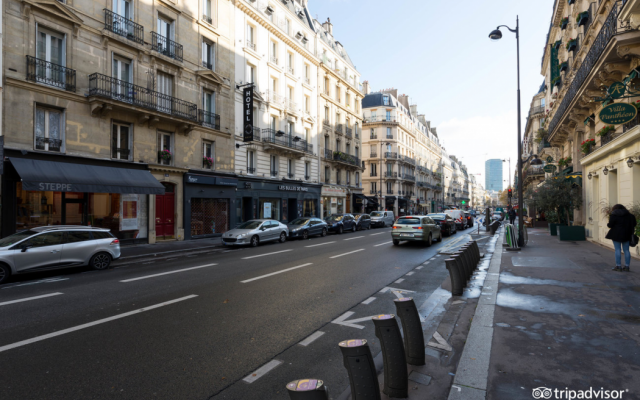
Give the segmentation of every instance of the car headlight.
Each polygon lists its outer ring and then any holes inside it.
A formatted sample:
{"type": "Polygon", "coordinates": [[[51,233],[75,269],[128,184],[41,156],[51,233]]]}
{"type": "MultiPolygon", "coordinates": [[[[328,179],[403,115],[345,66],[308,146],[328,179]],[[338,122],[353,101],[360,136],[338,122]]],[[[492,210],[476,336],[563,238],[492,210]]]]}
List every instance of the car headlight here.
{"type": "Polygon", "coordinates": [[[246,234],[241,234],[236,237],[239,239],[244,238],[248,235],[246,234]]]}

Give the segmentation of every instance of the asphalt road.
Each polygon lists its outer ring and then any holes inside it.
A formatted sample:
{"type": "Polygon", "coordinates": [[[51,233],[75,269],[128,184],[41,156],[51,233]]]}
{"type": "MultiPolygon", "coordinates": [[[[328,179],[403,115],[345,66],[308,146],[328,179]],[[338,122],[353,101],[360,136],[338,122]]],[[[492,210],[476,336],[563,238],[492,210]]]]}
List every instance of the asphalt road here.
{"type": "Polygon", "coordinates": [[[142,260],[106,271],[92,272],[78,271],[31,277],[0,287],[0,399],[288,399],[283,386],[291,380],[307,377],[320,377],[328,384],[334,398],[348,387],[348,378],[336,343],[350,338],[369,338],[374,353],[379,351],[370,321],[349,324],[350,320],[394,311],[392,287],[405,290],[421,305],[434,296],[448,272],[437,262],[437,251],[448,243],[462,241],[466,235],[462,232],[430,247],[413,244],[391,245],[390,229],[376,229],[301,241],[261,245],[257,248],[224,248],[206,253],[178,255],[154,261],[142,260]],[[431,266],[422,264],[433,259],[431,266]]]}

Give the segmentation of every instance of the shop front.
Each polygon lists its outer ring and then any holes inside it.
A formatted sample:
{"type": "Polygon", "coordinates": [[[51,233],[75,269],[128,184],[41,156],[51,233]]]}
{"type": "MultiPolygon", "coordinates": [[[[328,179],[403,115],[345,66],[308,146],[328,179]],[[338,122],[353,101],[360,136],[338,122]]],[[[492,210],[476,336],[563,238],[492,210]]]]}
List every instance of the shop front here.
{"type": "Polygon", "coordinates": [[[319,217],[321,185],[317,184],[310,184],[294,181],[272,182],[274,181],[247,178],[238,179],[235,205],[234,226],[242,222],[252,219],[275,219],[285,224],[299,217],[319,217]]]}
{"type": "Polygon", "coordinates": [[[235,221],[235,211],[236,189],[239,181],[234,177],[217,176],[189,173],[184,175],[184,191],[185,239],[189,239],[221,236],[221,234],[231,229],[231,221],[235,221]]]}
{"type": "Polygon", "coordinates": [[[333,214],[339,214],[348,212],[347,205],[347,189],[337,186],[332,186],[322,186],[321,194],[322,200],[322,218],[324,219],[333,214]]]}
{"type": "Polygon", "coordinates": [[[395,205],[396,197],[394,196],[387,196],[384,198],[385,206],[385,211],[394,211],[396,215],[398,215],[395,209],[395,205]]]}
{"type": "Polygon", "coordinates": [[[398,211],[397,216],[401,216],[409,214],[409,201],[408,199],[403,197],[399,197],[398,200],[398,211]]]}
{"type": "MultiPolygon", "coordinates": [[[[149,235],[149,195],[164,195],[165,189],[146,169],[144,165],[129,165],[126,169],[113,166],[106,166],[101,163],[84,164],[28,158],[10,157],[5,163],[5,171],[2,181],[2,237],[18,231],[39,226],[56,225],[83,225],[109,229],[123,244],[132,243],[147,243],[149,235]]],[[[75,159],[79,162],[87,160],[75,159]]]]}

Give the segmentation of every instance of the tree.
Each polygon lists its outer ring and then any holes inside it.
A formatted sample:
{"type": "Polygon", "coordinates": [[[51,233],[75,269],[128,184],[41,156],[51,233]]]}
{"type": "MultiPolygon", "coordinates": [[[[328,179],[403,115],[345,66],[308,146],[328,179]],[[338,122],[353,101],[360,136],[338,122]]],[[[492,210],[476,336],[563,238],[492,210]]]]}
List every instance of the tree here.
{"type": "Polygon", "coordinates": [[[527,190],[526,197],[531,199],[530,204],[534,206],[539,210],[545,212],[546,218],[549,222],[556,223],[564,223],[568,224],[571,220],[571,215],[574,210],[579,210],[582,205],[582,192],[580,188],[576,186],[563,174],[553,177],[547,178],[541,186],[527,190]]]}

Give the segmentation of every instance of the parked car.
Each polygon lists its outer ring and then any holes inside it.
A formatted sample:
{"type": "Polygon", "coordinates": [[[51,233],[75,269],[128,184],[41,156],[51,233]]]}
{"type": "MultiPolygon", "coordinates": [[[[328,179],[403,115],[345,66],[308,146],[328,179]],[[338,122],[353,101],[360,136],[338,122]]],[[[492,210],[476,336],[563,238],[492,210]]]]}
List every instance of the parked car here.
{"type": "Polygon", "coordinates": [[[473,227],[474,225],[474,215],[469,211],[463,213],[467,221],[467,226],[469,227],[473,227]]]}
{"type": "Polygon", "coordinates": [[[96,270],[103,270],[108,268],[112,261],[120,257],[120,247],[119,240],[107,229],[82,226],[57,226],[37,227],[22,231],[0,239],[0,284],[6,282],[11,275],[54,269],[72,267],[88,266],[96,270]]]}
{"type": "Polygon", "coordinates": [[[402,216],[395,222],[391,233],[393,244],[397,246],[402,241],[418,241],[427,244],[427,246],[431,246],[432,242],[435,241],[440,242],[442,239],[442,234],[440,226],[431,218],[427,216],[402,216]]]}
{"type": "Polygon", "coordinates": [[[466,229],[467,225],[466,222],[467,222],[463,211],[459,210],[455,210],[451,209],[452,210],[445,210],[444,213],[452,217],[452,218],[456,223],[457,228],[458,230],[462,230],[466,229]]]}
{"type": "Polygon", "coordinates": [[[497,221],[501,222],[503,220],[503,216],[502,213],[498,212],[494,212],[491,217],[492,221],[497,221]]]}
{"type": "Polygon", "coordinates": [[[274,241],[285,242],[289,232],[287,226],[275,220],[261,219],[257,219],[247,221],[239,225],[235,228],[222,234],[222,243],[225,245],[248,245],[255,247],[264,242],[274,241]]]}
{"type": "Polygon", "coordinates": [[[327,223],[321,219],[317,218],[310,218],[306,217],[296,219],[290,222],[287,226],[290,238],[297,238],[306,239],[310,236],[319,235],[323,237],[327,235],[328,231],[327,223]]]}
{"type": "Polygon", "coordinates": [[[355,217],[356,223],[356,230],[363,230],[367,229],[367,230],[371,228],[371,218],[369,214],[353,214],[354,219],[355,217]]]}
{"type": "Polygon", "coordinates": [[[356,231],[357,227],[356,221],[352,214],[333,214],[326,218],[325,220],[328,226],[329,232],[335,232],[341,235],[344,231],[348,231],[350,230],[354,232],[356,231]]]}
{"type": "Polygon", "coordinates": [[[450,216],[444,213],[434,213],[426,215],[431,218],[440,226],[442,234],[448,236],[457,233],[456,223],[450,216]]]}
{"type": "Polygon", "coordinates": [[[395,221],[394,211],[375,211],[370,214],[371,220],[371,227],[384,227],[393,225],[395,221]]]}

